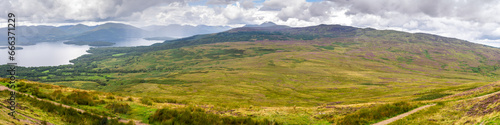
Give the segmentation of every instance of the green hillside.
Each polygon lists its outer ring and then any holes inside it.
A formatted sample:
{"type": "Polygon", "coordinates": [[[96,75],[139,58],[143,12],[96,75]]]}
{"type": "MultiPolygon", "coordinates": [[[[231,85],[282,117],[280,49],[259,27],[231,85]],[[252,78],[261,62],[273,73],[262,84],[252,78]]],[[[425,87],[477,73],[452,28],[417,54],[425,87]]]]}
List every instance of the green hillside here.
{"type": "MultiPolygon", "coordinates": [[[[500,80],[500,49],[472,43],[466,41],[427,34],[402,32],[386,30],[365,29],[336,25],[320,25],[302,28],[280,27],[243,27],[220,33],[201,35],[180,39],[172,40],[146,47],[92,48],[89,55],[85,55],[72,61],[75,65],[67,65],[50,67],[18,68],[19,77],[50,84],[66,86],[74,88],[110,92],[117,95],[149,99],[153,109],[165,108],[164,104],[205,105],[203,109],[220,108],[215,114],[223,116],[246,117],[257,120],[288,124],[306,124],[345,123],[367,111],[380,111],[386,107],[401,107],[381,118],[375,118],[356,123],[372,123],[430,102],[452,102],[476,96],[456,96],[469,90],[488,85],[500,80]],[[449,99],[439,100],[444,97],[449,99]]],[[[163,119],[150,114],[136,117],[140,119],[163,119]]],[[[477,95],[483,95],[500,89],[494,87],[490,90],[478,92],[477,95]]],[[[165,112],[174,112],[166,109],[165,112]]],[[[195,113],[196,109],[189,111],[195,113]]]]}

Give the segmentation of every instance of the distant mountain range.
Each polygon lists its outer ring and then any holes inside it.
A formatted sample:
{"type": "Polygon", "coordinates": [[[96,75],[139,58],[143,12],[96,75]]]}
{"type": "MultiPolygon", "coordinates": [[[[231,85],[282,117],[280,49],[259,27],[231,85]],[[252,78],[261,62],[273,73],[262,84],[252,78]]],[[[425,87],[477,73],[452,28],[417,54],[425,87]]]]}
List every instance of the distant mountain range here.
{"type": "Polygon", "coordinates": [[[148,36],[155,37],[169,37],[180,38],[187,37],[200,34],[205,34],[216,33],[224,31],[231,29],[231,27],[225,26],[212,26],[200,25],[196,26],[184,25],[173,24],[165,26],[158,25],[154,25],[141,28],[148,31],[148,36]]]}
{"type": "Polygon", "coordinates": [[[246,26],[243,27],[277,27],[288,28],[288,26],[282,25],[278,25],[272,22],[265,22],[259,25],[251,24],[244,25],[246,26]]]}
{"type": "MultiPolygon", "coordinates": [[[[200,34],[206,34],[219,32],[229,30],[231,27],[215,26],[208,26],[202,25],[198,26],[180,25],[169,25],[165,26],[157,25],[145,27],[141,29],[130,25],[119,23],[106,23],[101,25],[91,26],[83,25],[83,24],[59,26],[60,27],[50,26],[20,26],[16,27],[16,39],[18,45],[32,45],[41,42],[52,42],[66,40],[72,41],[93,42],[101,41],[116,43],[131,38],[144,38],[148,39],[167,38],[174,38],[185,37],[200,34]]],[[[7,42],[0,42],[0,46],[6,46],[7,42]]],[[[0,39],[5,40],[7,36],[0,36],[0,39]]],[[[6,31],[6,28],[0,28],[0,30],[6,31]]]]}

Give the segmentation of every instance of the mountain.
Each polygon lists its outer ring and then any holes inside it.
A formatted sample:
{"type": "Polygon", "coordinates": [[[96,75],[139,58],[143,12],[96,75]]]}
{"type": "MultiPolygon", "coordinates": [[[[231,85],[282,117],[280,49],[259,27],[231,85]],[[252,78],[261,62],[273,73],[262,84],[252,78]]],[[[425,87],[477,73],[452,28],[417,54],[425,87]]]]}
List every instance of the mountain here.
{"type": "MultiPolygon", "coordinates": [[[[321,40],[333,41],[332,45],[322,44],[315,46],[336,48],[334,46],[349,47],[348,45],[356,45],[355,48],[349,48],[351,56],[360,57],[370,60],[383,62],[387,61],[392,62],[400,62],[405,60],[412,65],[418,65],[426,67],[432,67],[436,69],[444,69],[451,68],[454,70],[481,72],[495,71],[498,66],[497,62],[500,58],[494,55],[498,49],[457,39],[438,36],[430,34],[416,33],[409,33],[387,30],[377,30],[369,28],[362,29],[348,26],[332,25],[321,25],[301,28],[294,28],[290,27],[286,28],[248,27],[235,28],[228,31],[214,34],[198,35],[180,39],[172,40],[146,47],[120,48],[102,48],[88,50],[94,55],[87,55],[74,60],[75,63],[81,63],[92,60],[102,60],[113,54],[124,53],[128,53],[128,55],[140,55],[148,52],[171,49],[189,46],[227,42],[258,41],[294,41],[301,40],[305,43],[321,40]],[[458,56],[461,54],[466,54],[470,56],[458,56]],[[445,56],[446,55],[457,55],[457,56],[445,56]],[[435,54],[438,57],[431,57],[435,54]],[[395,57],[392,55],[398,55],[399,57],[395,57]],[[365,46],[358,47],[360,44],[365,46]],[[419,63],[410,63],[414,61],[419,63]]],[[[401,64],[402,67],[406,67],[406,64],[401,64]]]]}
{"type": "Polygon", "coordinates": [[[89,26],[81,24],[76,24],[78,25],[69,25],[57,27],[57,28],[62,30],[66,32],[68,34],[79,34],[89,31],[93,29],[98,26],[89,26]]]}
{"type": "Polygon", "coordinates": [[[75,36],[70,37],[70,40],[81,41],[90,41],[88,42],[102,41],[115,42],[125,40],[131,38],[140,38],[144,36],[145,35],[145,31],[136,27],[124,24],[116,23],[107,23],[105,24],[99,25],[94,28],[93,29],[86,32],[84,32],[75,36]]]}
{"type": "MultiPolygon", "coordinates": [[[[500,90],[500,49],[474,43],[463,40],[422,33],[410,33],[391,30],[380,30],[338,25],[322,25],[306,27],[278,27],[266,24],[265,26],[240,27],[217,33],[197,35],[158,43],[150,46],[130,47],[90,48],[89,53],[71,61],[74,65],[67,65],[48,67],[17,67],[18,78],[81,89],[109,92],[117,95],[141,98],[151,98],[139,101],[157,111],[153,114],[144,115],[138,110],[121,116],[135,116],[151,123],[166,124],[171,120],[188,124],[208,117],[198,117],[198,113],[211,113],[216,115],[200,114],[212,118],[225,116],[264,121],[269,120],[285,124],[371,124],[407,111],[422,105],[436,103],[436,106],[402,120],[422,124],[451,124],[480,123],[485,120],[494,123],[498,116],[497,96],[489,96],[485,98],[475,98],[500,90]],[[197,105],[200,109],[173,110],[184,105],[197,105]],[[181,120],[180,116],[189,117],[181,120]]],[[[0,70],[8,70],[8,66],[0,66],[0,70]]],[[[141,105],[133,104],[132,108],[139,109],[141,105]]],[[[87,106],[91,109],[100,109],[99,106],[87,106]]],[[[8,76],[7,72],[1,72],[0,76],[8,76]]],[[[45,94],[56,90],[43,90],[45,94]]]]}
{"type": "MultiPolygon", "coordinates": [[[[41,25],[43,26],[18,26],[14,32],[16,33],[16,40],[18,45],[29,45],[34,44],[38,42],[44,42],[58,40],[62,39],[66,36],[66,32],[53,26],[45,26],[41,25]]],[[[7,36],[0,36],[1,40],[5,38],[6,41],[7,36]]],[[[7,42],[2,42],[0,45],[7,45],[7,42]]],[[[7,29],[5,28],[0,28],[0,30],[4,30],[7,31],[7,29]]]]}
{"type": "Polygon", "coordinates": [[[282,25],[278,25],[272,22],[265,22],[263,23],[258,25],[248,24],[242,27],[287,27],[289,26],[282,25]]]}
{"type": "MultiPolygon", "coordinates": [[[[130,25],[123,24],[117,23],[108,23],[100,25],[94,26],[89,26],[81,24],[73,25],[68,25],[56,27],[54,26],[20,26],[16,27],[16,40],[18,41],[17,45],[30,45],[35,44],[39,42],[52,42],[64,40],[78,41],[91,42],[101,41],[114,42],[118,42],[130,38],[142,38],[146,31],[143,30],[130,25]]],[[[0,45],[7,45],[6,42],[2,42],[0,45]]],[[[6,28],[0,28],[0,30],[6,30],[6,28]]],[[[2,37],[6,39],[6,36],[0,36],[2,37]]]]}
{"type": "MultiPolygon", "coordinates": [[[[165,38],[170,37],[174,38],[185,37],[200,34],[207,34],[225,31],[230,29],[230,27],[224,26],[211,26],[201,25],[197,26],[179,25],[174,24],[166,26],[155,25],[146,27],[142,29],[130,25],[118,23],[107,23],[95,26],[88,26],[83,24],[59,26],[60,27],[50,26],[20,26],[16,27],[18,45],[32,45],[41,42],[51,42],[65,40],[84,42],[92,42],[103,41],[116,43],[131,38],[165,38]]],[[[1,42],[0,45],[5,46],[7,42],[1,42]]],[[[6,36],[0,36],[0,39],[6,39],[6,36]]],[[[6,30],[6,28],[0,28],[0,30],[6,30]]]]}
{"type": "Polygon", "coordinates": [[[160,25],[154,25],[141,28],[149,31],[148,33],[148,37],[174,37],[178,38],[183,37],[187,37],[200,34],[207,34],[220,32],[225,31],[230,29],[230,27],[226,26],[212,26],[200,25],[196,26],[186,25],[171,24],[166,26],[160,25]]]}

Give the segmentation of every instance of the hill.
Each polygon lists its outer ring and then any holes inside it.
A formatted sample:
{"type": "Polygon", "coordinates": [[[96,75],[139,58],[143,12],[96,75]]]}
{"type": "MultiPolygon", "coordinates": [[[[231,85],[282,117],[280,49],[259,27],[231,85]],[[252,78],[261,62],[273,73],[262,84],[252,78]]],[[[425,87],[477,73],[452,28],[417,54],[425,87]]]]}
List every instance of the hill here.
{"type": "MultiPolygon", "coordinates": [[[[32,45],[41,42],[53,42],[65,40],[78,41],[94,42],[101,41],[111,42],[115,43],[124,40],[128,38],[142,38],[147,32],[143,30],[130,25],[123,24],[117,23],[107,23],[101,25],[93,26],[89,26],[81,24],[73,25],[68,25],[56,27],[54,26],[20,26],[16,27],[16,31],[17,35],[16,38],[18,42],[17,45],[32,45]]],[[[7,42],[2,42],[0,45],[6,45],[7,42]]],[[[0,30],[6,30],[6,28],[0,28],[0,30]]],[[[6,39],[6,36],[2,36],[2,37],[6,39]]]]}
{"type": "Polygon", "coordinates": [[[70,38],[71,40],[80,41],[96,42],[97,41],[108,41],[115,42],[125,40],[129,38],[140,38],[144,36],[145,31],[142,31],[144,30],[129,25],[117,23],[107,23],[105,24],[99,25],[93,29],[89,31],[79,34],[70,38]]]}
{"type": "Polygon", "coordinates": [[[226,26],[212,26],[200,25],[196,26],[186,25],[171,24],[169,25],[153,25],[141,28],[147,31],[148,31],[147,36],[150,37],[176,37],[178,38],[183,37],[187,37],[200,34],[207,34],[220,32],[225,31],[230,29],[230,27],[226,26]]]}
{"type": "MultiPolygon", "coordinates": [[[[431,102],[438,102],[446,104],[499,90],[497,86],[467,96],[463,96],[467,91],[487,86],[499,80],[500,68],[500,49],[473,43],[462,40],[421,33],[410,33],[388,30],[379,30],[337,25],[321,25],[301,28],[287,27],[241,27],[218,33],[200,35],[172,40],[146,47],[94,48],[88,51],[92,54],[82,56],[72,61],[74,65],[28,68],[20,67],[18,71],[19,77],[56,85],[62,85],[76,88],[109,92],[119,95],[162,98],[167,100],[211,107],[222,107],[227,111],[218,114],[234,116],[256,116],[252,119],[268,119],[287,124],[297,124],[344,123],[357,118],[362,114],[373,115],[369,113],[383,111],[387,107],[402,107],[395,111],[390,111],[386,117],[392,116],[417,106],[431,102]]],[[[382,119],[373,117],[375,119],[367,119],[362,123],[372,123],[382,119]]],[[[487,118],[482,115],[477,119],[487,118]]],[[[4,65],[0,70],[6,70],[4,65]]]]}

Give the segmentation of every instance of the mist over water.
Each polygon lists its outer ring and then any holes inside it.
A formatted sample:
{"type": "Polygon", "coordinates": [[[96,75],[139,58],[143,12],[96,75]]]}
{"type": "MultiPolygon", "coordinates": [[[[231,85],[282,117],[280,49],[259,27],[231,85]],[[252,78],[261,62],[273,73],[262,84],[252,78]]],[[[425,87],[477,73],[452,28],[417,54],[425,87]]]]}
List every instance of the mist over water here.
{"type": "MultiPolygon", "coordinates": [[[[78,57],[85,54],[90,54],[85,51],[90,50],[91,46],[85,45],[72,45],[64,44],[62,40],[57,42],[47,42],[37,43],[36,45],[24,46],[15,46],[24,48],[20,50],[16,50],[16,55],[15,55],[18,66],[32,67],[45,66],[55,66],[67,64],[71,64],[69,61],[78,57]]],[[[112,46],[106,46],[109,47],[123,47],[144,46],[148,46],[157,43],[164,42],[157,40],[153,41],[141,39],[137,38],[119,42],[112,46]]],[[[0,65],[7,64],[9,55],[8,54],[8,49],[0,49],[0,65]]]]}

